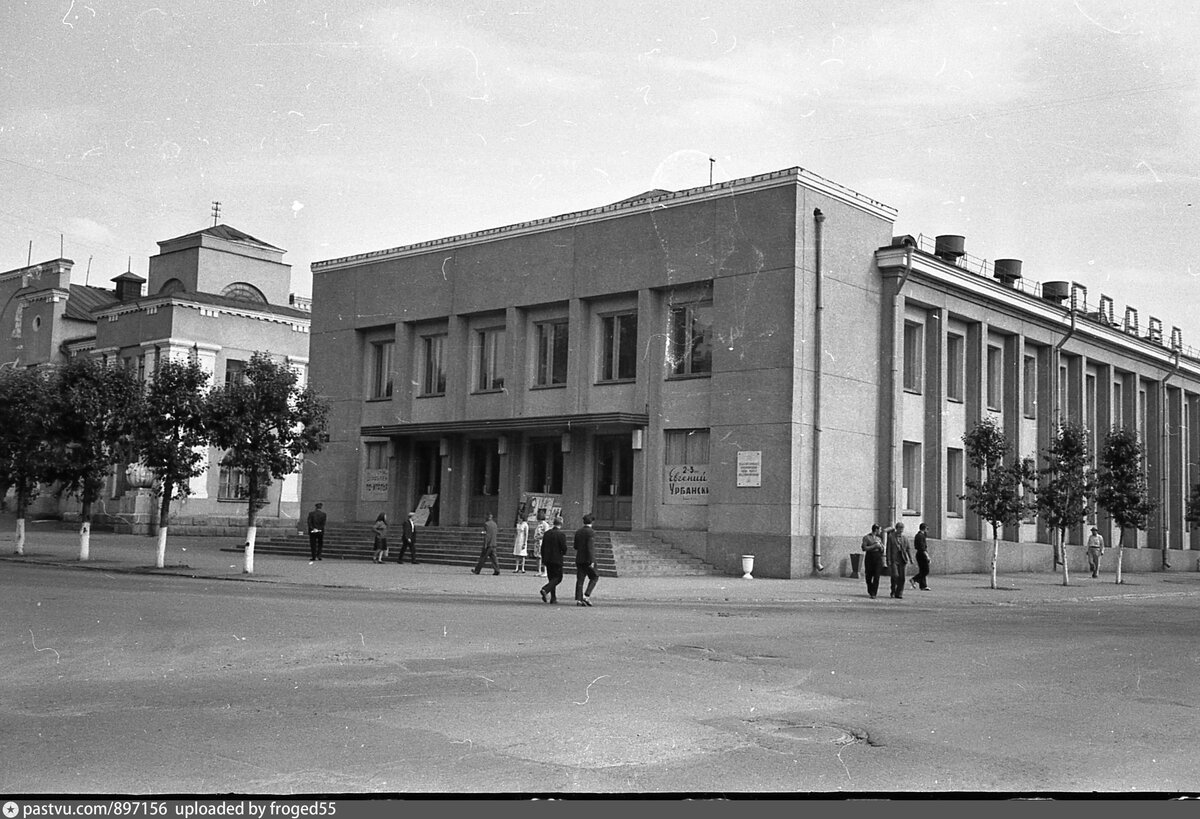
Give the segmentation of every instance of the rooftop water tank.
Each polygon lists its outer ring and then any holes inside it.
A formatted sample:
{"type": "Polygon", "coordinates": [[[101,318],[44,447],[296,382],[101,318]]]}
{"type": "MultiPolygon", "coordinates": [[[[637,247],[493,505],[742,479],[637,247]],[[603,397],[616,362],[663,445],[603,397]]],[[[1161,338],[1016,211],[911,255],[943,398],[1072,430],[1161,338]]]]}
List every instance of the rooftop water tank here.
{"type": "Polygon", "coordinates": [[[935,240],[935,255],[954,264],[957,259],[964,255],[965,240],[963,236],[957,235],[938,235],[935,240]]]}
{"type": "Polygon", "coordinates": [[[1043,299],[1049,301],[1061,304],[1070,296],[1070,283],[1065,281],[1050,281],[1042,283],[1041,294],[1043,299]]]}
{"type": "Polygon", "coordinates": [[[993,265],[993,276],[1003,284],[1010,287],[1014,286],[1015,281],[1021,278],[1021,270],[1022,264],[1021,260],[1013,259],[996,259],[993,265]]]}

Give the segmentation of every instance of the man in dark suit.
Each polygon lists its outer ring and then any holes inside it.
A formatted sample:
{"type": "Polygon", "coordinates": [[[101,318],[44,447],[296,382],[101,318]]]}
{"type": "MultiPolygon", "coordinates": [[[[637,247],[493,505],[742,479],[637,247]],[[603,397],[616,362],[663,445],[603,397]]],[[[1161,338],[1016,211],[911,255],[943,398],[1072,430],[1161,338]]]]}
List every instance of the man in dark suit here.
{"type": "Polygon", "coordinates": [[[498,526],[495,521],[493,513],[487,513],[483,533],[483,546],[475,568],[471,571],[476,574],[480,574],[482,568],[489,559],[493,569],[493,575],[500,575],[496,550],[498,539],[498,526]]]}
{"type": "Polygon", "coordinates": [[[598,581],[599,576],[595,567],[593,517],[589,512],[583,516],[583,525],[575,532],[573,547],[576,552],[576,564],[577,572],[575,596],[577,606],[592,606],[590,599],[592,593],[598,581]],[[585,577],[589,581],[585,592],[584,583],[585,577]]]}
{"type": "Polygon", "coordinates": [[[907,538],[904,534],[904,524],[897,522],[894,527],[887,527],[887,559],[890,571],[891,583],[891,597],[902,600],[905,584],[905,578],[906,566],[912,562],[912,555],[907,538]]]}
{"type": "Polygon", "coordinates": [[[568,547],[565,533],[562,530],[563,518],[555,517],[552,528],[546,531],[543,536],[541,549],[542,561],[547,573],[548,582],[539,590],[543,602],[556,603],[556,588],[563,578],[563,561],[568,547]]]}
{"type": "Polygon", "coordinates": [[[307,516],[306,524],[309,537],[311,561],[322,560],[323,536],[326,524],[327,515],[323,510],[323,504],[318,502],[307,516]]]}
{"type": "Polygon", "coordinates": [[[411,549],[411,564],[419,563],[416,559],[415,512],[409,512],[407,518],[402,526],[401,541],[401,545],[397,562],[402,563],[405,552],[411,549]]]}

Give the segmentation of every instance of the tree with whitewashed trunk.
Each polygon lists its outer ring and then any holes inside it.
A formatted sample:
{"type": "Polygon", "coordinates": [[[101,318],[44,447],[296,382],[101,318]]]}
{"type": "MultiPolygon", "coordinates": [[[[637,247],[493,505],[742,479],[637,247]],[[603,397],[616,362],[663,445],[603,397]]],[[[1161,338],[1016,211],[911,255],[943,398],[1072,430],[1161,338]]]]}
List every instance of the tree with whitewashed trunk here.
{"type": "Polygon", "coordinates": [[[78,357],[58,366],[52,379],[47,423],[49,428],[48,437],[47,470],[49,478],[57,482],[56,495],[77,494],[81,502],[80,561],[90,559],[90,538],[93,510],[113,465],[125,461],[131,431],[140,412],[142,385],[131,371],[123,367],[110,367],[93,358],[78,357]]]}
{"type": "Polygon", "coordinates": [[[968,477],[965,481],[966,493],[961,496],[971,511],[990,524],[992,533],[991,588],[997,589],[999,538],[1001,527],[1019,523],[1031,510],[1033,470],[1031,465],[1019,458],[1008,463],[1010,444],[994,418],[986,417],[962,437],[966,458],[979,477],[968,477]]]}
{"type": "Polygon", "coordinates": [[[0,486],[6,494],[8,487],[13,490],[16,502],[16,530],[15,553],[23,556],[26,537],[26,517],[29,505],[39,494],[46,460],[48,403],[50,384],[48,378],[49,371],[42,368],[0,368],[0,486]]]}
{"type": "Polygon", "coordinates": [[[1124,533],[1130,529],[1143,531],[1148,527],[1151,515],[1158,506],[1158,502],[1150,497],[1149,482],[1144,461],[1144,448],[1133,429],[1113,427],[1099,453],[1096,496],[1097,503],[1107,510],[1118,530],[1116,584],[1122,583],[1124,533]]]}
{"type": "Polygon", "coordinates": [[[295,371],[272,360],[266,352],[256,352],[248,363],[241,379],[213,389],[209,395],[209,431],[211,444],[225,450],[221,465],[240,470],[247,476],[247,533],[243,572],[253,574],[257,513],[265,503],[266,490],[272,479],[281,479],[296,471],[304,454],[321,450],[324,439],[329,406],[308,386],[301,387],[295,371]]]}
{"type": "Polygon", "coordinates": [[[142,462],[156,477],[156,488],[160,501],[156,562],[158,568],[164,568],[169,525],[171,501],[184,499],[192,494],[190,480],[206,471],[204,447],[208,444],[208,413],[207,390],[209,375],[196,361],[178,361],[166,360],[157,366],[149,383],[133,435],[134,450],[142,462]]]}
{"type": "Polygon", "coordinates": [[[1095,498],[1095,488],[1087,428],[1074,422],[1059,423],[1048,446],[1042,453],[1044,466],[1039,472],[1036,494],[1036,501],[1039,514],[1049,528],[1054,531],[1061,548],[1062,568],[1062,585],[1069,585],[1069,572],[1066,552],[1067,534],[1070,529],[1082,525],[1089,517],[1095,498]]]}

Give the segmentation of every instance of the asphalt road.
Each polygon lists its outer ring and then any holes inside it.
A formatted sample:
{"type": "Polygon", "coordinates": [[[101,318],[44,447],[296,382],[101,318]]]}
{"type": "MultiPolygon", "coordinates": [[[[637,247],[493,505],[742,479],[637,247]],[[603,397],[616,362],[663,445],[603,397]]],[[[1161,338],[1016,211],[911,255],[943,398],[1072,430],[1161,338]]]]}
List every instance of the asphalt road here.
{"type": "Polygon", "coordinates": [[[599,600],[592,610],[522,598],[287,586],[88,571],[9,563],[0,577],[0,794],[497,794],[944,793],[1200,792],[1197,704],[1200,700],[1199,598],[1192,592],[1026,603],[956,603],[914,592],[903,601],[789,602],[599,600]]]}

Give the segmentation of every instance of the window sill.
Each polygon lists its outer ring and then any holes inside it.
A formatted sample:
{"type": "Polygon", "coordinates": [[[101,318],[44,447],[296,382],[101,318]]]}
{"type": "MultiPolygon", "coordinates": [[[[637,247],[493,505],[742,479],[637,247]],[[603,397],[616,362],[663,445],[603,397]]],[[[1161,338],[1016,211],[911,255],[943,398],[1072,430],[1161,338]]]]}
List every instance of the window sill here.
{"type": "Polygon", "coordinates": [[[629,384],[635,384],[637,379],[635,378],[608,379],[595,381],[593,386],[603,386],[629,384]]]}
{"type": "Polygon", "coordinates": [[[422,394],[415,397],[419,400],[422,399],[444,398],[446,394],[444,393],[433,393],[429,394],[422,394]]]}
{"type": "Polygon", "coordinates": [[[923,394],[921,390],[912,388],[907,386],[903,388],[904,393],[911,395],[917,395],[919,396],[923,394]]]}
{"type": "Polygon", "coordinates": [[[1003,414],[1003,410],[995,406],[989,404],[985,407],[987,411],[999,414],[1003,414]]]}
{"type": "Polygon", "coordinates": [[[490,395],[501,394],[504,392],[503,388],[498,388],[494,389],[476,390],[469,393],[472,395],[490,395]]]}
{"type": "Polygon", "coordinates": [[[963,398],[959,397],[947,396],[947,402],[961,405],[965,403],[963,398]]]}
{"type": "Polygon", "coordinates": [[[919,511],[911,510],[903,510],[901,513],[902,517],[919,517],[921,513],[919,511]]]}
{"type": "Polygon", "coordinates": [[[1037,420],[1037,416],[1035,415],[1025,414],[1024,413],[1023,418],[1027,420],[1037,420]]]}
{"type": "Polygon", "coordinates": [[[964,517],[962,513],[949,512],[951,513],[947,513],[946,517],[950,519],[961,519],[964,517]]]}
{"type": "Polygon", "coordinates": [[[364,400],[365,403],[378,403],[389,402],[392,400],[391,396],[372,396],[374,397],[369,397],[364,400]]]}
{"type": "Polygon", "coordinates": [[[666,377],[666,381],[679,381],[701,379],[711,379],[711,372],[705,372],[703,373],[695,373],[673,374],[666,377]]]}
{"type": "Polygon", "coordinates": [[[531,386],[529,390],[542,390],[561,389],[565,389],[567,385],[564,383],[560,384],[550,384],[540,385],[536,384],[531,386]]]}

